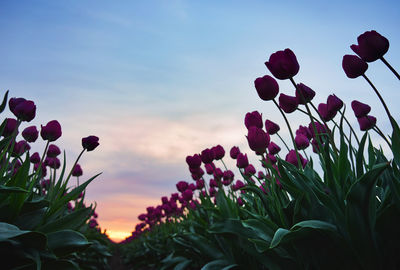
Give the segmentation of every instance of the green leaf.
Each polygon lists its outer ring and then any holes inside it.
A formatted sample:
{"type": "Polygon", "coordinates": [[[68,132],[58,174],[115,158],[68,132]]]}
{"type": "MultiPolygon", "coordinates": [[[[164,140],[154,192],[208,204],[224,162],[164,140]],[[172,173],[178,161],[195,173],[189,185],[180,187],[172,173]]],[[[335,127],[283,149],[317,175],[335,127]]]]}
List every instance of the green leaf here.
{"type": "Polygon", "coordinates": [[[29,192],[27,190],[20,187],[10,186],[12,187],[1,185],[0,186],[0,193],[25,193],[29,192]]]}
{"type": "Polygon", "coordinates": [[[90,216],[92,209],[90,208],[83,208],[74,211],[54,220],[50,222],[46,223],[38,228],[37,230],[45,233],[54,232],[56,231],[68,229],[77,230],[83,225],[90,216]]]}
{"type": "Polygon", "coordinates": [[[1,114],[4,110],[7,104],[8,97],[9,91],[10,90],[7,90],[3,98],[2,104],[0,106],[0,112],[1,114]]]}
{"type": "Polygon", "coordinates": [[[364,169],[363,171],[364,155],[364,149],[368,133],[366,132],[365,132],[359,145],[359,148],[356,155],[356,165],[357,177],[361,177],[363,175],[364,169]]]}
{"type": "Polygon", "coordinates": [[[46,237],[44,234],[37,232],[20,230],[18,227],[8,223],[0,222],[0,242],[5,241],[12,240],[16,240],[23,244],[23,245],[34,248],[44,250],[46,246],[46,237]]]}
{"type": "Polygon", "coordinates": [[[216,198],[217,205],[220,209],[220,214],[225,218],[233,218],[237,216],[237,215],[234,214],[234,211],[229,203],[229,202],[225,195],[224,188],[223,190],[222,188],[218,190],[216,198]]]}
{"type": "Polygon", "coordinates": [[[55,261],[45,262],[42,269],[45,270],[55,270],[53,269],[62,270],[78,270],[80,269],[78,265],[70,260],[59,260],[55,261]]]}
{"type": "Polygon", "coordinates": [[[90,244],[84,236],[80,233],[75,231],[69,230],[63,230],[47,234],[48,240],[48,247],[58,256],[64,256],[70,254],[74,252],[81,251],[87,248],[90,244]]]}
{"type": "Polygon", "coordinates": [[[252,230],[257,234],[258,238],[262,239],[267,242],[270,243],[274,234],[274,228],[269,226],[268,224],[256,219],[247,219],[249,220],[242,221],[243,226],[252,230]]]}
{"type": "Polygon", "coordinates": [[[217,260],[215,260],[208,263],[201,268],[201,270],[225,270],[232,269],[232,268],[237,266],[237,264],[230,264],[228,261],[221,259],[217,260]]]}
{"type": "Polygon", "coordinates": [[[391,117],[391,120],[390,118],[393,127],[393,131],[391,139],[392,141],[392,150],[395,162],[398,164],[396,165],[400,167],[400,129],[396,121],[391,117]]]}

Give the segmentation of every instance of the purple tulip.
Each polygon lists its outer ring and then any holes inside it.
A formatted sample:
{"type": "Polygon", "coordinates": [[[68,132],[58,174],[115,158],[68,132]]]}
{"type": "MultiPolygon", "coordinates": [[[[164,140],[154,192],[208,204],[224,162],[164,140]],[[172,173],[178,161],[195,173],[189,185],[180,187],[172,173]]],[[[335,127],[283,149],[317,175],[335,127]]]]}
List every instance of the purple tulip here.
{"type": "Polygon", "coordinates": [[[278,145],[271,141],[268,146],[268,150],[269,154],[274,155],[276,155],[281,149],[278,145]]]}
{"type": "MultiPolygon", "coordinates": [[[[318,122],[314,122],[317,133],[317,134],[322,135],[327,134],[328,130],[328,128],[324,125],[318,122]]],[[[310,123],[308,128],[311,133],[313,139],[314,138],[315,138],[314,128],[312,123],[310,123]]]]}
{"type": "Polygon", "coordinates": [[[220,168],[216,168],[214,171],[213,176],[218,180],[222,178],[223,177],[223,173],[221,169],[220,168]]]}
{"type": "Polygon", "coordinates": [[[248,162],[247,154],[245,154],[239,153],[237,157],[237,167],[239,168],[243,168],[247,167],[249,163],[248,162]]]}
{"type": "MultiPolygon", "coordinates": [[[[285,160],[290,163],[298,167],[299,164],[298,163],[296,152],[295,150],[290,150],[288,154],[286,156],[285,160]]],[[[298,153],[303,169],[308,162],[308,161],[304,159],[300,153],[298,153]]]]}
{"type": "Polygon", "coordinates": [[[200,190],[204,187],[204,180],[200,179],[196,181],[196,187],[199,191],[200,190]]]}
{"type": "Polygon", "coordinates": [[[268,156],[267,156],[269,161],[271,164],[275,164],[277,161],[276,157],[274,155],[270,154],[268,154],[268,156]]]}
{"type": "Polygon", "coordinates": [[[60,168],[61,164],[59,159],[55,157],[54,158],[48,157],[46,157],[45,162],[44,162],[46,166],[49,166],[51,168],[56,169],[60,168]]]}
{"type": "Polygon", "coordinates": [[[308,138],[302,134],[297,134],[299,135],[296,135],[295,139],[295,143],[298,149],[301,150],[306,149],[309,145],[310,143],[308,138]]]}
{"type": "Polygon", "coordinates": [[[48,148],[47,155],[49,157],[57,157],[61,152],[58,146],[54,145],[55,144],[50,144],[48,148]]]}
{"type": "Polygon", "coordinates": [[[232,159],[236,159],[238,155],[240,152],[240,151],[239,147],[235,146],[233,146],[230,151],[230,155],[232,159]]]}
{"type": "Polygon", "coordinates": [[[256,174],[256,170],[254,166],[251,164],[250,164],[245,168],[244,173],[244,174],[248,176],[252,176],[252,175],[256,174]]]}
{"type": "Polygon", "coordinates": [[[192,191],[196,190],[196,185],[194,183],[190,183],[188,187],[188,189],[192,190],[192,191]]]}
{"type": "Polygon", "coordinates": [[[215,167],[216,166],[212,163],[207,163],[209,164],[205,164],[206,173],[210,175],[214,173],[215,167]]]}
{"type": "Polygon", "coordinates": [[[216,160],[220,160],[224,157],[225,153],[225,152],[224,148],[220,145],[218,145],[211,148],[211,149],[213,153],[213,155],[215,159],[216,160]]]}
{"type": "Polygon", "coordinates": [[[237,200],[237,202],[239,206],[243,206],[244,204],[243,200],[239,197],[237,200]]]}
{"type": "Polygon", "coordinates": [[[201,159],[199,155],[197,154],[196,154],[192,156],[187,156],[186,159],[186,163],[188,164],[189,168],[197,168],[201,166],[201,159]]]}
{"type": "Polygon", "coordinates": [[[6,124],[3,131],[2,135],[5,137],[11,136],[12,135],[15,130],[17,135],[18,133],[18,123],[16,119],[10,118],[6,118],[6,124]]]}
{"type": "Polygon", "coordinates": [[[314,91],[310,88],[302,83],[298,84],[297,83],[296,91],[295,93],[298,104],[303,104],[303,105],[309,102],[313,99],[315,95],[315,91],[314,91]]]}
{"type": "Polygon", "coordinates": [[[337,113],[337,111],[332,111],[328,109],[328,105],[324,103],[320,103],[318,106],[318,111],[322,119],[327,122],[328,121],[332,120],[336,115],[337,113]]]}
{"type": "Polygon", "coordinates": [[[234,176],[234,174],[231,170],[227,170],[225,171],[224,171],[223,175],[223,179],[226,180],[233,180],[234,176]]]}
{"type": "Polygon", "coordinates": [[[260,153],[264,153],[269,144],[270,138],[268,134],[263,129],[255,127],[249,127],[247,138],[249,146],[252,150],[257,152],[260,153]]]}
{"type": "Polygon", "coordinates": [[[139,220],[144,221],[146,220],[147,216],[146,214],[140,214],[138,217],[139,220]]]}
{"type": "Polygon", "coordinates": [[[267,131],[269,135],[273,135],[277,133],[280,129],[279,125],[275,123],[274,122],[267,119],[265,122],[266,131],[267,131]]]}
{"type": "Polygon", "coordinates": [[[92,136],[90,136],[83,138],[82,139],[82,147],[88,151],[93,151],[99,144],[99,138],[96,136],[90,135],[92,136]]]}
{"type": "Polygon", "coordinates": [[[279,86],[275,79],[269,75],[265,75],[265,76],[257,78],[254,82],[255,87],[260,98],[265,101],[272,100],[276,97],[279,92],[279,86]]]}
{"type": "Polygon", "coordinates": [[[214,155],[213,151],[210,150],[212,149],[207,148],[202,151],[200,156],[202,161],[204,164],[211,163],[214,159],[214,155]]]}
{"type": "Polygon", "coordinates": [[[375,31],[373,30],[371,31],[367,31],[359,36],[357,39],[359,45],[354,45],[354,44],[350,46],[352,50],[366,62],[372,62],[378,59],[383,57],[384,54],[388,51],[389,47],[389,41],[384,37],[375,31]]]}
{"type": "Polygon", "coordinates": [[[287,113],[291,113],[295,111],[297,109],[298,105],[298,103],[296,97],[289,96],[282,93],[281,93],[279,97],[279,105],[282,110],[287,113]]]}
{"type": "MultiPolygon", "coordinates": [[[[318,153],[320,152],[320,148],[318,142],[314,137],[311,142],[312,148],[314,153],[318,153]]],[[[322,147],[325,145],[320,141],[322,147]]]]}
{"type": "Polygon", "coordinates": [[[368,64],[363,60],[357,56],[353,55],[345,55],[343,58],[342,63],[342,67],[346,74],[348,78],[356,78],[364,74],[368,68],[368,64]]]}
{"type": "Polygon", "coordinates": [[[51,142],[57,140],[62,134],[61,126],[57,120],[53,120],[49,122],[44,126],[41,126],[41,130],[40,134],[43,140],[46,140],[51,142]]]}
{"type": "Polygon", "coordinates": [[[268,62],[265,62],[265,64],[274,77],[281,80],[288,79],[294,77],[298,73],[299,69],[299,65],[295,55],[290,49],[286,49],[283,51],[277,51],[271,55],[268,62]]]}
{"type": "Polygon", "coordinates": [[[77,177],[82,176],[83,172],[81,166],[78,164],[76,164],[73,169],[72,173],[72,177],[73,176],[77,177]]]}
{"type": "Polygon", "coordinates": [[[178,191],[181,192],[185,191],[187,189],[189,184],[185,181],[179,181],[176,185],[178,191]]]}
{"type": "Polygon", "coordinates": [[[244,122],[247,129],[254,126],[254,127],[263,128],[262,114],[261,114],[257,111],[252,111],[254,112],[249,112],[246,114],[244,122]]]}
{"type": "Polygon", "coordinates": [[[31,126],[26,128],[25,128],[22,133],[23,138],[27,141],[31,143],[36,141],[38,137],[39,133],[36,127],[37,126],[31,126]]]}
{"type": "Polygon", "coordinates": [[[12,155],[16,157],[21,155],[27,151],[29,151],[31,147],[30,146],[25,140],[18,141],[20,142],[15,143],[12,155]]]}
{"type": "Polygon", "coordinates": [[[16,117],[22,121],[26,121],[29,122],[35,118],[36,112],[36,106],[33,101],[29,100],[25,100],[21,102],[20,102],[14,107],[12,111],[16,117]]]}
{"type": "Polygon", "coordinates": [[[30,162],[34,164],[36,164],[40,162],[40,157],[38,152],[35,152],[30,158],[30,162]]]}
{"type": "Polygon", "coordinates": [[[296,131],[296,135],[301,134],[307,137],[309,140],[312,139],[313,136],[308,127],[300,125],[298,129],[296,131]]]}
{"type": "Polygon", "coordinates": [[[218,187],[218,184],[216,180],[214,179],[210,179],[209,182],[209,186],[213,188],[214,187],[218,187]]]}
{"type": "Polygon", "coordinates": [[[366,116],[371,110],[371,107],[368,105],[360,102],[356,100],[355,100],[351,102],[351,106],[354,112],[356,117],[358,118],[366,116]]]}
{"type": "Polygon", "coordinates": [[[265,178],[265,175],[262,171],[258,171],[257,175],[259,179],[261,179],[265,178]]]}
{"type": "Polygon", "coordinates": [[[368,116],[364,116],[357,119],[361,130],[364,131],[366,131],[373,128],[375,125],[377,120],[374,116],[366,115],[368,116]]]}
{"type": "Polygon", "coordinates": [[[328,96],[327,101],[328,111],[334,111],[336,112],[340,110],[343,106],[343,101],[337,97],[337,96],[333,94],[328,96]]]}

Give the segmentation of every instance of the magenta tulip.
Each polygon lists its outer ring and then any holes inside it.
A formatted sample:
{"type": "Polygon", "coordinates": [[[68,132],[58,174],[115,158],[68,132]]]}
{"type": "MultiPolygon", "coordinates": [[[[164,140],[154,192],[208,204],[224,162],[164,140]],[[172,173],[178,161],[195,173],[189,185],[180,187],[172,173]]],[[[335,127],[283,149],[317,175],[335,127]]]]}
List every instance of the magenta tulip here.
{"type": "Polygon", "coordinates": [[[279,92],[279,86],[275,79],[269,75],[265,75],[265,76],[257,78],[254,82],[255,87],[260,98],[265,101],[272,100],[276,97],[279,92]]]}
{"type": "Polygon", "coordinates": [[[286,49],[282,51],[278,51],[274,53],[270,56],[269,61],[265,62],[265,64],[274,77],[281,80],[288,79],[294,77],[298,73],[299,69],[299,65],[296,56],[290,49],[286,49]]]}
{"type": "Polygon", "coordinates": [[[359,36],[357,39],[358,45],[354,44],[350,46],[353,51],[366,62],[372,62],[382,57],[388,51],[389,47],[389,40],[384,37],[375,31],[373,30],[371,31],[367,31],[359,36]]]}

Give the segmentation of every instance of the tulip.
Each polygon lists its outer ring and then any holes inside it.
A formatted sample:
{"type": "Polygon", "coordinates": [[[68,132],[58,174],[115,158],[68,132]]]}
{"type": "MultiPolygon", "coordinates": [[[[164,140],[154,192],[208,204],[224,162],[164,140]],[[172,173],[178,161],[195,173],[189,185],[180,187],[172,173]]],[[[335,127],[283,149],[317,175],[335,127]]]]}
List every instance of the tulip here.
{"type": "Polygon", "coordinates": [[[302,83],[298,84],[297,85],[295,94],[298,104],[303,104],[303,105],[311,101],[315,95],[315,91],[314,91],[310,88],[302,83]]]}
{"type": "Polygon", "coordinates": [[[204,180],[200,179],[196,181],[196,187],[199,191],[200,190],[204,187],[204,180]]]}
{"type": "Polygon", "coordinates": [[[16,117],[22,121],[26,121],[29,122],[35,118],[36,112],[36,106],[33,101],[27,100],[20,102],[14,107],[13,112],[16,117]]]}
{"type": "Polygon", "coordinates": [[[364,131],[366,131],[373,128],[375,125],[377,120],[374,116],[366,115],[368,116],[361,117],[357,119],[361,130],[364,131]]]}
{"type": "Polygon", "coordinates": [[[186,163],[188,164],[189,168],[197,168],[201,166],[201,159],[199,155],[197,154],[196,154],[192,156],[187,156],[186,159],[186,163]]]}
{"type": "Polygon", "coordinates": [[[269,135],[273,135],[277,133],[280,129],[279,125],[267,119],[265,122],[266,131],[267,131],[269,135]]]}
{"type": "Polygon", "coordinates": [[[50,142],[57,140],[62,134],[61,126],[57,120],[53,120],[49,122],[44,126],[41,126],[41,130],[40,134],[43,140],[46,140],[50,142]]]}
{"type": "Polygon", "coordinates": [[[288,79],[294,77],[298,73],[299,69],[299,65],[296,58],[295,54],[289,49],[285,49],[284,51],[278,51],[270,56],[269,61],[265,62],[265,64],[274,77],[281,80],[288,79]]]}
{"type": "Polygon", "coordinates": [[[45,161],[45,165],[50,167],[51,168],[56,169],[60,168],[61,164],[59,159],[55,157],[54,158],[46,157],[45,161]]]}
{"type": "MultiPolygon", "coordinates": [[[[314,137],[311,142],[312,148],[314,153],[319,153],[321,149],[320,148],[318,142],[314,137]]],[[[320,141],[322,147],[325,146],[323,145],[325,144],[320,141]]]]}
{"type": "Polygon", "coordinates": [[[34,164],[36,164],[40,162],[40,157],[38,152],[35,152],[30,158],[30,162],[34,164]]]}
{"type": "MultiPolygon", "coordinates": [[[[327,133],[328,129],[326,126],[318,122],[314,122],[316,131],[318,135],[323,135],[327,133]]],[[[314,137],[315,139],[314,127],[312,123],[310,123],[308,128],[311,133],[313,139],[314,137]]]]}
{"type": "Polygon", "coordinates": [[[356,117],[358,118],[366,116],[371,110],[371,107],[368,105],[360,102],[356,100],[354,100],[353,102],[352,100],[351,106],[354,112],[356,117]]]}
{"type": "Polygon", "coordinates": [[[14,147],[13,151],[12,156],[16,157],[21,155],[27,151],[29,151],[31,147],[30,146],[25,140],[22,140],[18,142],[14,145],[14,147]]]}
{"type": "Polygon", "coordinates": [[[275,164],[277,161],[276,157],[274,155],[270,154],[268,154],[268,159],[271,164],[275,164]]]}
{"type": "Polygon", "coordinates": [[[192,191],[196,190],[196,185],[194,183],[190,183],[188,187],[188,189],[192,190],[192,191]]]}
{"type": "Polygon", "coordinates": [[[6,124],[3,131],[2,135],[5,137],[11,136],[15,130],[17,135],[18,133],[18,123],[16,119],[10,118],[6,118],[6,124]]]}
{"type": "Polygon", "coordinates": [[[146,220],[147,216],[146,214],[140,214],[138,217],[139,220],[144,221],[146,220]]]}
{"type": "Polygon", "coordinates": [[[225,153],[225,152],[224,148],[220,145],[218,145],[216,146],[211,148],[212,151],[214,156],[215,160],[220,160],[224,157],[225,153]]]}
{"type": "Polygon", "coordinates": [[[303,134],[299,134],[297,135],[296,135],[295,139],[295,143],[298,149],[301,150],[306,149],[309,145],[309,139],[305,136],[303,134]]]}
{"type": "Polygon", "coordinates": [[[217,182],[215,179],[210,179],[209,184],[209,186],[213,188],[214,187],[218,187],[218,183],[217,182]]]}
{"type": "Polygon", "coordinates": [[[260,98],[265,101],[272,100],[276,97],[279,92],[279,86],[275,79],[269,75],[265,75],[265,76],[257,78],[254,82],[255,87],[260,98]]]}
{"type": "Polygon", "coordinates": [[[263,128],[262,114],[261,114],[257,111],[252,111],[254,112],[249,112],[246,114],[244,122],[247,129],[254,126],[254,127],[263,128]]]}
{"type": "Polygon", "coordinates": [[[72,176],[78,177],[82,175],[83,173],[81,166],[78,164],[76,164],[73,169],[72,174],[72,176]]]}
{"type": "Polygon", "coordinates": [[[36,141],[38,137],[38,133],[39,134],[37,129],[36,126],[32,126],[25,128],[22,133],[23,138],[27,141],[32,143],[36,141]]]}
{"type": "Polygon", "coordinates": [[[245,185],[241,180],[237,180],[235,184],[233,185],[232,186],[232,190],[235,191],[236,191],[244,187],[245,187],[245,185]]]}
{"type": "Polygon", "coordinates": [[[237,200],[237,202],[239,206],[243,206],[244,204],[243,200],[239,197],[237,200]]]}
{"type": "Polygon", "coordinates": [[[298,105],[298,103],[296,97],[289,96],[282,93],[281,93],[279,97],[279,105],[282,110],[287,113],[291,113],[295,111],[297,109],[298,105]]]}
{"type": "Polygon", "coordinates": [[[270,139],[269,135],[260,128],[255,127],[251,127],[249,128],[247,138],[249,146],[252,150],[257,152],[260,153],[264,153],[266,149],[268,146],[270,139]]]}
{"type": "Polygon", "coordinates": [[[245,154],[239,153],[237,157],[237,167],[239,168],[243,168],[247,167],[249,163],[248,162],[247,154],[245,154]]]}
{"type": "Polygon", "coordinates": [[[47,155],[49,157],[57,157],[61,152],[59,148],[55,145],[54,144],[50,144],[48,148],[47,155]]]}
{"type": "Polygon", "coordinates": [[[211,163],[214,159],[214,155],[213,151],[210,150],[212,149],[207,148],[202,151],[200,156],[203,163],[208,164],[206,163],[211,163]]]}
{"type": "Polygon", "coordinates": [[[245,168],[244,173],[244,174],[248,176],[252,176],[252,175],[256,174],[256,170],[254,166],[251,164],[250,164],[245,168]]]}
{"type": "Polygon", "coordinates": [[[240,152],[240,151],[239,147],[235,146],[233,146],[230,151],[230,155],[232,159],[236,159],[238,155],[240,152]]]}
{"type": "Polygon", "coordinates": [[[234,176],[234,174],[231,170],[227,170],[225,171],[224,171],[223,175],[223,179],[226,180],[233,180],[234,176]]]}
{"type": "Polygon", "coordinates": [[[188,183],[185,181],[179,181],[176,185],[178,191],[181,192],[185,191],[188,187],[188,183]]]}
{"type": "Polygon", "coordinates": [[[216,166],[212,163],[207,163],[209,164],[205,164],[205,167],[207,174],[211,175],[212,174],[213,174],[215,167],[216,166]]]}
{"type": "Polygon", "coordinates": [[[265,178],[265,174],[261,171],[257,171],[259,172],[257,174],[259,175],[257,175],[259,179],[261,179],[265,178]]]}
{"type": "Polygon", "coordinates": [[[364,74],[368,68],[368,64],[363,60],[357,56],[353,55],[346,55],[343,57],[342,64],[343,70],[344,70],[348,78],[356,78],[364,74]]]}
{"type": "Polygon", "coordinates": [[[99,138],[96,136],[90,135],[92,136],[90,136],[83,138],[82,139],[82,147],[88,151],[93,151],[99,144],[99,138]]]}
{"type": "Polygon", "coordinates": [[[389,45],[389,41],[384,37],[375,31],[373,30],[371,31],[367,31],[359,36],[357,39],[358,45],[354,44],[350,46],[353,51],[366,62],[372,62],[378,59],[383,57],[384,54],[388,51],[389,45]]]}
{"type": "Polygon", "coordinates": [[[214,171],[213,176],[217,179],[219,180],[220,179],[223,177],[223,173],[221,169],[220,168],[216,168],[214,171]]]}
{"type": "Polygon", "coordinates": [[[327,101],[328,111],[334,111],[336,112],[340,110],[343,106],[343,101],[337,97],[337,96],[333,94],[328,96],[327,101]]]}
{"type": "Polygon", "coordinates": [[[301,134],[302,134],[308,138],[309,140],[312,139],[313,136],[309,128],[305,126],[301,126],[301,124],[298,129],[296,131],[296,135],[301,134]]]}
{"type": "Polygon", "coordinates": [[[278,154],[281,149],[278,145],[271,141],[268,146],[268,150],[269,154],[274,155],[278,154]]]}
{"type": "MultiPolygon", "coordinates": [[[[300,165],[298,163],[296,152],[295,150],[290,150],[288,154],[286,156],[285,160],[290,163],[296,166],[300,165]]],[[[298,153],[303,169],[308,162],[308,161],[304,159],[300,153],[298,153]]]]}
{"type": "Polygon", "coordinates": [[[328,121],[332,120],[336,115],[337,113],[337,111],[332,111],[328,109],[328,105],[324,103],[320,103],[318,107],[318,111],[322,119],[327,122],[328,121]]]}

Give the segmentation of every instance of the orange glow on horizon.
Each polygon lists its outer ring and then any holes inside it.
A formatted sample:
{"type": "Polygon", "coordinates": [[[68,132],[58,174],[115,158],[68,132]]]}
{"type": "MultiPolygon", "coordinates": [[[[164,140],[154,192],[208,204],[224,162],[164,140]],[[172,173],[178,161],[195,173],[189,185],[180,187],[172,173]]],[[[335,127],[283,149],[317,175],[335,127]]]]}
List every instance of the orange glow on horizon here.
{"type": "Polygon", "coordinates": [[[125,239],[130,236],[131,236],[131,232],[122,231],[108,230],[107,229],[106,233],[111,240],[115,242],[119,242],[125,239]]]}

